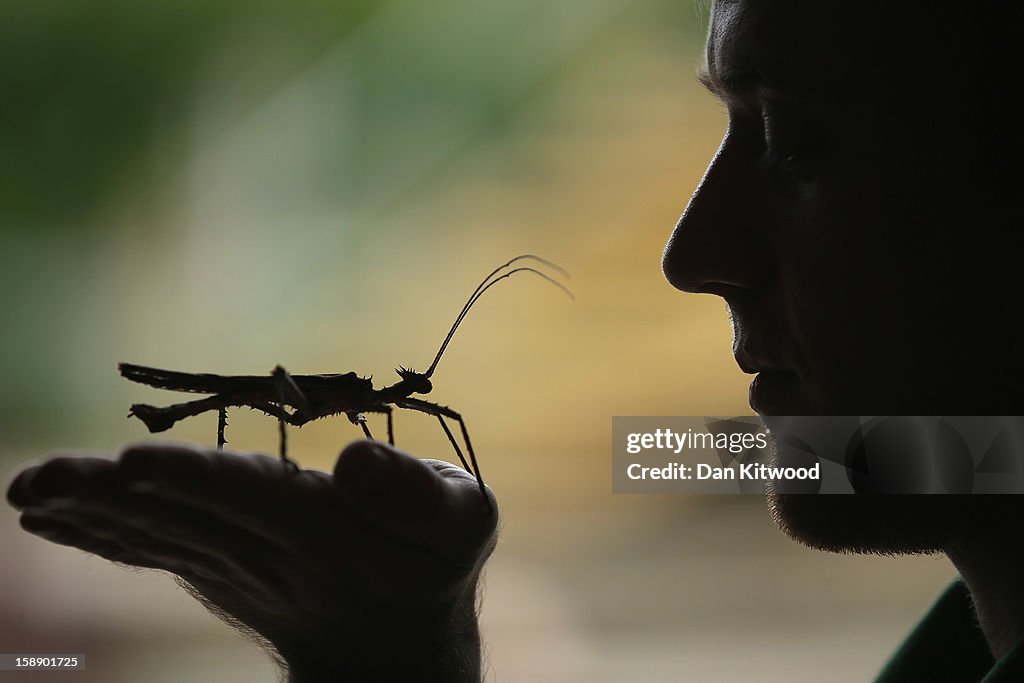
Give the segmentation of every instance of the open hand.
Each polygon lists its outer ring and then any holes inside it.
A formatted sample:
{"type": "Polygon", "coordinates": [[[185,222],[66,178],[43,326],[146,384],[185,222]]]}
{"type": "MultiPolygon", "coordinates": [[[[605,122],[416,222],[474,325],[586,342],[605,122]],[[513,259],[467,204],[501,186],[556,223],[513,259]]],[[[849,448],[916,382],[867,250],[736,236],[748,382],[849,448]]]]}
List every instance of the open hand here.
{"type": "MultiPolygon", "coordinates": [[[[294,680],[322,680],[330,672],[366,675],[382,663],[369,661],[395,652],[433,660],[438,672],[457,669],[472,679],[479,664],[474,598],[478,571],[493,548],[497,519],[471,475],[450,463],[416,459],[377,442],[359,441],[343,450],[332,475],[317,470],[292,470],[273,457],[167,444],[127,447],[117,460],[87,457],[57,457],[21,471],[9,488],[8,501],[21,512],[22,528],[52,542],[72,546],[124,564],[167,570],[179,576],[202,602],[231,623],[239,624],[268,641],[288,664],[294,680]]],[[[416,679],[463,680],[460,676],[431,675],[431,662],[421,662],[416,679]]]]}

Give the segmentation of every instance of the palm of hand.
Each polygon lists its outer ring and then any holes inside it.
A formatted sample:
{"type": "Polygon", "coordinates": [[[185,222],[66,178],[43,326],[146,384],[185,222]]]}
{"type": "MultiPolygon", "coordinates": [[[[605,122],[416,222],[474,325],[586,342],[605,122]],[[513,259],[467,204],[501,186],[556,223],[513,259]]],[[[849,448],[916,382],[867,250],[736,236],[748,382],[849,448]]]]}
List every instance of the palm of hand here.
{"type": "Polygon", "coordinates": [[[285,658],[320,641],[344,642],[395,623],[437,623],[472,602],[476,575],[493,546],[496,518],[481,497],[475,480],[461,469],[443,462],[418,460],[376,443],[356,442],[342,453],[333,475],[311,469],[292,472],[276,459],[256,454],[238,454],[173,445],[147,445],[127,449],[117,460],[75,457],[56,458],[23,471],[10,485],[8,500],[21,511],[24,529],[54,542],[82,549],[117,562],[171,571],[185,581],[198,598],[229,621],[237,622],[268,640],[285,658]]]}

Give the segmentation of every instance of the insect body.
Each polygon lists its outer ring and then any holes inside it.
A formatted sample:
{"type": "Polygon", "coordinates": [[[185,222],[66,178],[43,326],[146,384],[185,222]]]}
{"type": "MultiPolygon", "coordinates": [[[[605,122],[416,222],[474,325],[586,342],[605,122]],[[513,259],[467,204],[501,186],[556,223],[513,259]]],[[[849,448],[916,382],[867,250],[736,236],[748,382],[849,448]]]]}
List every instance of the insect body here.
{"type": "Polygon", "coordinates": [[[567,277],[566,272],[554,263],[532,255],[521,255],[503,264],[489,274],[478,286],[460,312],[428,369],[424,372],[398,367],[399,382],[377,389],[373,387],[371,379],[359,377],[356,373],[305,375],[291,375],[281,366],[276,366],[269,376],[231,376],[177,372],[124,363],[119,364],[119,371],[127,379],[158,388],[191,393],[208,394],[205,398],[163,407],[140,404],[132,404],[129,416],[141,419],[152,433],[167,431],[179,420],[213,410],[218,410],[218,449],[226,443],[227,407],[244,406],[258,410],[278,419],[280,427],[280,458],[291,466],[295,466],[287,456],[286,424],[300,427],[310,421],[334,415],[345,415],[354,424],[360,427],[367,438],[372,438],[364,413],[384,413],[387,418],[388,443],[394,444],[392,416],[392,407],[419,411],[436,417],[465,469],[475,476],[483,493],[484,483],[464,420],[460,414],[450,408],[415,396],[428,394],[433,388],[430,379],[439,361],[466,314],[484,292],[502,280],[516,273],[533,273],[550,282],[572,297],[571,292],[554,278],[531,266],[508,267],[517,262],[528,260],[546,266],[567,277]],[[469,457],[468,461],[444,418],[457,422],[469,457]]]}

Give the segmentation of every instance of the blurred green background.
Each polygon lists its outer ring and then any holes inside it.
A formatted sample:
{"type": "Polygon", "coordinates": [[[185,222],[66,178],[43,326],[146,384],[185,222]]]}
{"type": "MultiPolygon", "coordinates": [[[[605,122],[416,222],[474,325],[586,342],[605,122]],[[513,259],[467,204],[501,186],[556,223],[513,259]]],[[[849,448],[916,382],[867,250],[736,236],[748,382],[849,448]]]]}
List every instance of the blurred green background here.
{"type": "MultiPolygon", "coordinates": [[[[4,318],[0,347],[0,468],[7,481],[24,462],[53,450],[115,451],[127,442],[150,438],[140,423],[124,419],[129,403],[168,403],[177,396],[125,382],[114,371],[118,360],[192,371],[255,374],[281,363],[294,373],[355,371],[391,383],[397,364],[425,368],[463,302],[485,272],[516,254],[533,251],[569,268],[576,301],[529,277],[490,291],[468,319],[435,374],[435,399],[464,412],[487,478],[503,503],[504,535],[488,570],[483,621],[491,681],[858,680],[869,678],[953,571],[941,559],[838,557],[808,551],[780,537],[757,497],[611,496],[609,487],[611,415],[747,415],[746,380],[731,360],[729,323],[721,300],[675,293],[660,276],[660,250],[726,127],[726,114],[695,83],[707,12],[684,0],[475,0],[240,3],[236,0],[45,2],[6,0],[0,32],[0,309],[4,318]]],[[[0,652],[86,652],[90,668],[77,681],[274,681],[275,671],[262,653],[223,627],[159,573],[134,574],[21,533],[13,510],[0,511],[0,652]]],[[[306,466],[330,468],[339,449],[359,433],[343,419],[292,430],[292,454],[306,466]]],[[[432,418],[398,414],[397,444],[416,455],[449,458],[449,447],[432,418]]],[[[228,435],[233,448],[274,452],[276,424],[236,410],[228,435]]],[[[214,414],[183,422],[169,437],[214,443],[214,414]]]]}

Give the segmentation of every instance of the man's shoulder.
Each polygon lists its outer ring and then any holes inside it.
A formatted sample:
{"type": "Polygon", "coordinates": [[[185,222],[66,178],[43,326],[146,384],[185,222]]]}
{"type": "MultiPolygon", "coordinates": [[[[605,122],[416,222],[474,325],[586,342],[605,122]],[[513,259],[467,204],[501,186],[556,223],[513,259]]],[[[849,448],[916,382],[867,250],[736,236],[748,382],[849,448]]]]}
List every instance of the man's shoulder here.
{"type": "Polygon", "coordinates": [[[971,683],[1001,683],[1024,680],[1024,643],[1020,643],[1005,657],[998,662],[994,660],[979,626],[969,592],[961,580],[955,580],[932,606],[891,658],[876,679],[876,683],[905,683],[913,681],[943,681],[971,683]]]}

